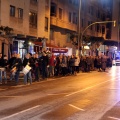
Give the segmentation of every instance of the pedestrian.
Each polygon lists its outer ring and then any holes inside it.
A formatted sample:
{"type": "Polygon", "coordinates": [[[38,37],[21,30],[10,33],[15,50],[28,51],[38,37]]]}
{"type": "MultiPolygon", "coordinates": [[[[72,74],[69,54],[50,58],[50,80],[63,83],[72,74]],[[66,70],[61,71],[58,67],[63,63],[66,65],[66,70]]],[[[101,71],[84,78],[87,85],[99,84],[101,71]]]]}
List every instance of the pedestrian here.
{"type": "Polygon", "coordinates": [[[39,81],[39,59],[38,54],[35,54],[35,60],[34,58],[35,64],[34,62],[35,66],[35,71],[34,69],[35,73],[34,71],[35,75],[35,81],[39,81]]]}
{"type": "Polygon", "coordinates": [[[41,64],[42,76],[43,79],[47,79],[48,75],[47,70],[49,60],[47,55],[46,52],[47,51],[43,51],[42,55],[40,59],[41,64]]]}
{"type": "MultiPolygon", "coordinates": [[[[10,72],[13,66],[14,60],[15,62],[16,56],[18,54],[14,53],[13,53],[11,57],[8,61],[9,70],[10,72]]],[[[10,74],[10,80],[14,79],[14,75],[12,74],[10,74]]]]}
{"type": "Polygon", "coordinates": [[[79,73],[79,68],[80,60],[79,56],[76,56],[75,59],[75,74],[78,73],[79,73]]]}
{"type": "Polygon", "coordinates": [[[3,75],[4,77],[4,83],[7,84],[7,77],[6,73],[8,64],[8,60],[6,54],[5,56],[4,54],[3,59],[1,59],[1,64],[2,62],[0,70],[0,77],[1,85],[3,83],[2,80],[3,75]]]}
{"type": "MultiPolygon", "coordinates": [[[[30,59],[30,54],[28,52],[25,56],[24,60],[23,61],[23,66],[25,69],[25,66],[27,70],[27,64],[30,69],[31,67],[32,69],[33,63],[32,59],[30,59]]],[[[27,73],[25,74],[24,75],[24,84],[26,85],[28,82],[28,77],[30,81],[30,84],[32,84],[32,81],[31,70],[29,69],[27,73]]]]}
{"type": "Polygon", "coordinates": [[[19,75],[21,70],[22,72],[22,59],[20,58],[20,54],[18,54],[17,53],[16,58],[13,64],[13,65],[12,69],[13,67],[12,71],[11,71],[14,76],[15,80],[15,84],[17,85],[19,81],[19,75]]]}

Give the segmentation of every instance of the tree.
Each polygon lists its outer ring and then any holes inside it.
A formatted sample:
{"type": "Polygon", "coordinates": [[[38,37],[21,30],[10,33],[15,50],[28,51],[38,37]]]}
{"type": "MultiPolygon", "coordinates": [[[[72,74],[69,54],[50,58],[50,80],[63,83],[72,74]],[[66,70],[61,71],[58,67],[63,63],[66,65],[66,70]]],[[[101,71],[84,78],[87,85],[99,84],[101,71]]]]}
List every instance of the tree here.
{"type": "Polygon", "coordinates": [[[14,29],[7,26],[3,27],[2,25],[0,28],[0,32],[2,33],[6,33],[3,35],[10,35],[13,30],[14,29]]]}
{"type": "MultiPolygon", "coordinates": [[[[8,47],[9,53],[9,57],[11,57],[11,53],[10,46],[11,42],[9,41],[11,40],[10,35],[12,34],[13,28],[11,28],[7,26],[0,26],[0,32],[1,36],[7,38],[8,42],[8,47]]],[[[2,53],[4,56],[4,49],[2,49],[2,53]]],[[[3,43],[4,45],[4,42],[3,43]]]]}
{"type": "Polygon", "coordinates": [[[73,45],[76,46],[78,45],[78,35],[76,33],[72,33],[71,35],[70,33],[70,39],[73,45]]]}

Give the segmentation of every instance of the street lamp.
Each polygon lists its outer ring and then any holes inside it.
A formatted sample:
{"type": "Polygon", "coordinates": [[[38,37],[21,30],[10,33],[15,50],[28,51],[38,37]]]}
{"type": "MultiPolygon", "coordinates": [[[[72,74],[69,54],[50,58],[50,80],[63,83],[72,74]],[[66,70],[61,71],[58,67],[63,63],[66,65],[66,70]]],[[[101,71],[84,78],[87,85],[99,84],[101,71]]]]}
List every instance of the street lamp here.
{"type": "MultiPolygon", "coordinates": [[[[82,43],[83,43],[82,38],[86,30],[91,26],[95,24],[110,23],[114,23],[113,27],[114,25],[114,28],[116,24],[116,20],[112,21],[107,21],[95,22],[89,25],[85,28],[81,34],[81,40],[80,38],[81,42],[82,43]]],[[[82,45],[81,47],[83,47],[82,45]]]]}
{"type": "Polygon", "coordinates": [[[79,0],[79,6],[78,19],[78,55],[80,55],[80,50],[79,52],[80,44],[80,34],[81,22],[81,0],[79,0]]]}

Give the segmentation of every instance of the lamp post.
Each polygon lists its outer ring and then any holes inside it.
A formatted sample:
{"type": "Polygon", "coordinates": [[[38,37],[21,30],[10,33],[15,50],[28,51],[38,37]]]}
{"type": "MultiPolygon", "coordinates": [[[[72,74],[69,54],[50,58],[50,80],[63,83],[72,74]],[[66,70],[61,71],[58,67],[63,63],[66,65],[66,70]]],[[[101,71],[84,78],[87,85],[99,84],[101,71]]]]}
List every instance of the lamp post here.
{"type": "Polygon", "coordinates": [[[79,50],[80,46],[80,33],[81,29],[80,31],[81,25],[81,0],[79,0],[79,6],[78,19],[78,55],[80,55],[80,48],[79,50]]]}
{"type": "MultiPolygon", "coordinates": [[[[107,21],[95,22],[89,25],[85,28],[81,34],[81,40],[80,38],[82,45],[84,44],[83,43],[82,38],[86,30],[91,26],[95,24],[110,23],[114,23],[114,28],[116,24],[116,23],[115,19],[114,21],[107,21]]],[[[82,47],[83,47],[83,46],[82,46],[82,47]]]]}

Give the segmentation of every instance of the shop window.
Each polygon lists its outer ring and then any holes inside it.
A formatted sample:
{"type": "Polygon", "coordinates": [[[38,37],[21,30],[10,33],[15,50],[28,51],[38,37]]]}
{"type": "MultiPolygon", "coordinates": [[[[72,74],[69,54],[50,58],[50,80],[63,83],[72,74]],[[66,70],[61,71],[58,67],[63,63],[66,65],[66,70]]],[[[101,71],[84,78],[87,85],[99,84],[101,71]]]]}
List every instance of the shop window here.
{"type": "Polygon", "coordinates": [[[15,17],[15,6],[10,5],[10,16],[15,17]]]}
{"type": "Polygon", "coordinates": [[[48,19],[49,18],[45,17],[45,30],[48,31],[48,19]]]}
{"type": "Polygon", "coordinates": [[[23,9],[19,8],[18,9],[18,18],[23,19],[23,9]]]}
{"type": "Polygon", "coordinates": [[[30,11],[29,16],[29,21],[30,27],[38,28],[37,27],[37,13],[33,12],[30,11]]]}

